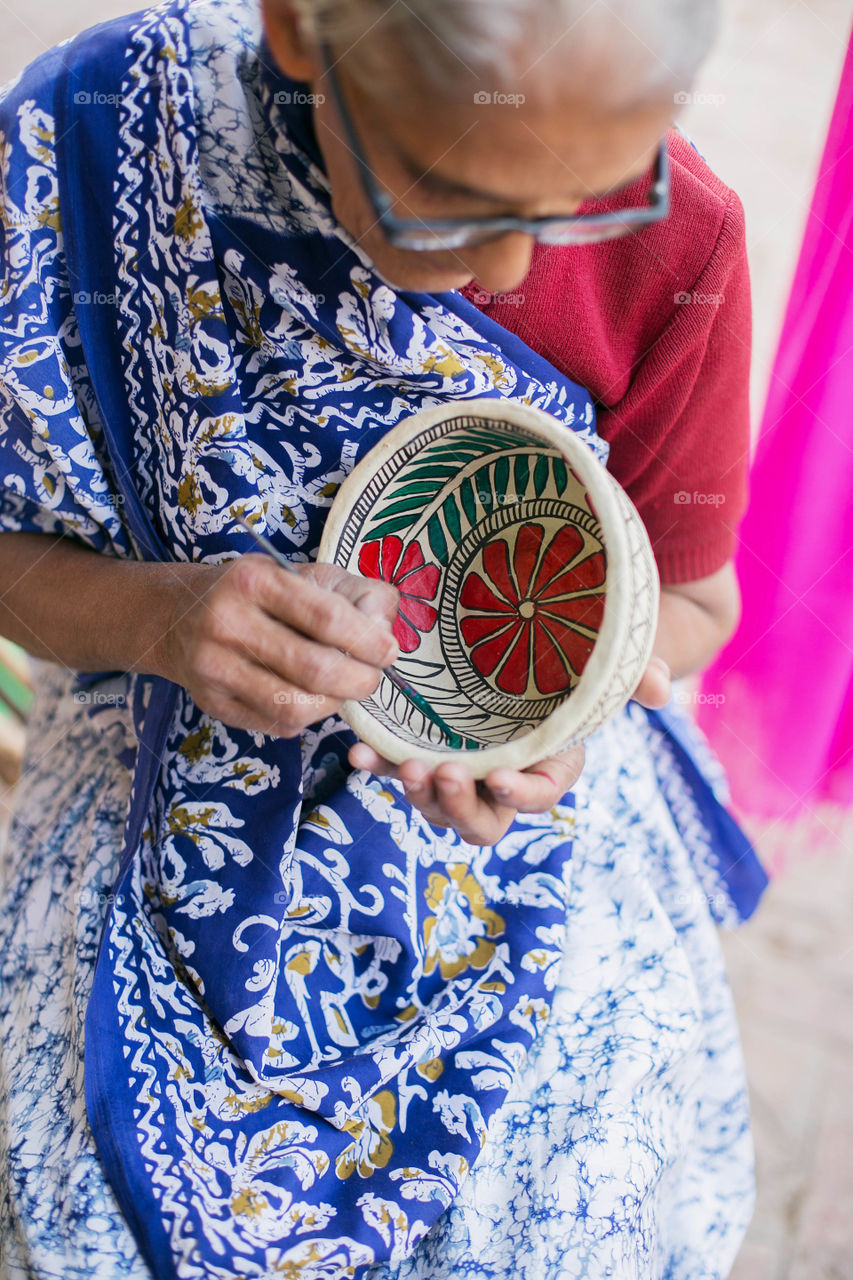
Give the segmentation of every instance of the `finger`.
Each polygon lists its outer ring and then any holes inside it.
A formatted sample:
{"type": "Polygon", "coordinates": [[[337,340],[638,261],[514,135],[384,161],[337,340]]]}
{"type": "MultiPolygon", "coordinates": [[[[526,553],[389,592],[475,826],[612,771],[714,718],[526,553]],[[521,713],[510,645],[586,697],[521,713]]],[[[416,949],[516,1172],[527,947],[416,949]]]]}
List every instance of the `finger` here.
{"type": "Polygon", "coordinates": [[[382,756],[364,742],[358,742],[351,747],[348,753],[348,761],[355,769],[362,769],[381,776],[394,778],[403,782],[407,799],[414,805],[423,811],[426,807],[436,803],[432,772],[425,762],[412,757],[399,765],[394,764],[382,756]]]}
{"type": "Polygon", "coordinates": [[[390,665],[400,653],[388,620],[375,618],[359,609],[340,592],[325,589],[307,572],[289,574],[268,557],[249,552],[235,563],[234,572],[238,590],[275,620],[324,645],[339,649],[357,660],[377,668],[390,665]]]}
{"type": "Polygon", "coordinates": [[[412,806],[418,809],[428,821],[438,826],[450,825],[441,811],[437,800],[432,772],[424,762],[416,759],[410,759],[399,765],[393,764],[365,743],[357,742],[348,752],[349,763],[355,768],[402,781],[406,798],[412,806]]]}
{"type": "Polygon", "coordinates": [[[664,659],[654,655],[650,660],[633,695],[634,700],[651,709],[658,709],[664,707],[670,699],[672,678],[670,670],[664,659]]]}
{"type": "Polygon", "coordinates": [[[230,728],[250,732],[269,734],[268,728],[260,722],[256,712],[237,698],[219,694],[210,702],[202,696],[202,702],[198,704],[205,713],[230,728]]]}
{"type": "Polygon", "coordinates": [[[406,798],[433,826],[444,828],[452,827],[468,844],[491,845],[504,835],[514,816],[513,810],[495,802],[494,798],[480,788],[465,770],[457,766],[441,764],[434,772],[421,760],[410,759],[397,766],[388,761],[365,743],[360,742],[353,745],[347,756],[352,767],[400,779],[404,784],[406,798]]]}
{"type": "Polygon", "coordinates": [[[464,840],[472,844],[489,845],[495,843],[508,829],[514,814],[512,807],[503,805],[478,791],[474,781],[462,766],[450,764],[440,764],[433,774],[433,783],[440,816],[440,825],[454,828],[464,840]]]}
{"type": "Polygon", "coordinates": [[[359,741],[350,748],[348,754],[348,759],[353,768],[370,772],[383,776],[395,778],[399,776],[398,768],[378,753],[366,743],[359,741]]]}
{"type": "Polygon", "coordinates": [[[205,713],[229,727],[271,737],[296,737],[298,732],[280,724],[275,712],[271,715],[268,708],[247,704],[239,695],[216,692],[199,694],[200,699],[197,703],[205,713]]]}
{"type": "MultiPolygon", "coordinates": [[[[353,745],[348,754],[349,763],[355,767],[403,781],[406,799],[425,816],[429,822],[440,827],[454,827],[467,841],[472,819],[481,822],[485,815],[492,825],[494,811],[490,797],[483,799],[466,770],[457,770],[452,766],[442,765],[434,772],[424,761],[412,758],[399,765],[392,764],[365,743],[360,742],[353,745]],[[443,780],[439,789],[439,774],[443,780]]],[[[471,839],[471,843],[488,843],[489,839],[481,839],[478,831],[471,839]]],[[[493,833],[491,824],[487,836],[493,833]]]]}
{"type": "Polygon", "coordinates": [[[308,725],[336,713],[341,704],[340,700],[312,692],[288,682],[242,658],[234,657],[220,673],[204,680],[207,690],[207,698],[226,699],[239,706],[252,717],[251,729],[276,736],[293,736],[308,725]]]}
{"type": "Polygon", "coordinates": [[[399,593],[393,585],[381,580],[366,578],[348,572],[335,565],[316,563],[305,568],[322,588],[339,593],[347,599],[361,612],[373,618],[392,624],[396,618],[399,601],[399,593]]]}
{"type": "Polygon", "coordinates": [[[492,770],[484,780],[497,801],[520,812],[531,813],[543,812],[555,805],[576,784],[585,764],[585,750],[582,744],[543,760],[523,771],[515,771],[503,768],[492,770]]]}
{"type": "MultiPolygon", "coordinates": [[[[434,771],[421,760],[409,759],[400,766],[399,775],[404,784],[406,798],[426,816],[429,821],[433,822],[433,814],[439,814],[439,804],[436,792],[434,771]]],[[[437,825],[447,825],[445,822],[437,825]]]]}
{"type": "Polygon", "coordinates": [[[222,606],[218,623],[214,625],[214,637],[231,646],[236,653],[280,680],[291,683],[312,693],[323,694],[339,700],[350,698],[359,702],[375,691],[381,678],[378,665],[365,663],[343,653],[337,648],[307,638],[299,632],[281,624],[259,608],[247,610],[227,610],[222,606]]]}

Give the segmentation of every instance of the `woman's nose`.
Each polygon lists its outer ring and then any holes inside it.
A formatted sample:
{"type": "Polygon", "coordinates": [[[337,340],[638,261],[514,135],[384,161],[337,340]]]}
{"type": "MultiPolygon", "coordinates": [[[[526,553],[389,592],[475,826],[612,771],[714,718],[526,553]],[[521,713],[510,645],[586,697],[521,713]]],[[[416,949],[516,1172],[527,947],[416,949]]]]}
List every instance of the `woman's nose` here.
{"type": "Polygon", "coordinates": [[[480,246],[465,251],[465,262],[478,284],[489,293],[505,293],[514,289],[521,283],[529,272],[534,244],[533,237],[522,233],[512,232],[480,246]]]}

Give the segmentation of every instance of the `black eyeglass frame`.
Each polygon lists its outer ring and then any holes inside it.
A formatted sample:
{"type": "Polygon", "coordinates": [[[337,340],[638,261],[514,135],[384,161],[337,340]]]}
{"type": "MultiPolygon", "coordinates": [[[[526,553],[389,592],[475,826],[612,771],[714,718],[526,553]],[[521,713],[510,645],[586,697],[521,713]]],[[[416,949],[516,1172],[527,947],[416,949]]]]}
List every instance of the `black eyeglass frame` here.
{"type": "Polygon", "coordinates": [[[330,47],[324,42],[321,46],[325,74],[367,197],[376,218],[389,242],[397,247],[419,250],[460,247],[480,243],[509,232],[521,232],[532,236],[541,243],[563,245],[596,243],[636,232],[667,217],[670,211],[670,169],[666,138],[662,139],[655,162],[649,197],[646,205],[596,214],[554,215],[530,219],[507,215],[460,218],[423,219],[398,217],[392,210],[394,198],[382,185],[370,165],[343,96],[330,47]]]}

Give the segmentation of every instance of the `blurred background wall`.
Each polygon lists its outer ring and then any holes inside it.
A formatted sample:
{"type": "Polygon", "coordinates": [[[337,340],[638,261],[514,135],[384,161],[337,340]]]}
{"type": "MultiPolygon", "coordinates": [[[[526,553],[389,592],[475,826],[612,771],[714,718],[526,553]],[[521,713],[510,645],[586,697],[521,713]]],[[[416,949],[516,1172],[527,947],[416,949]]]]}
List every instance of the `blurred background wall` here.
{"type": "MultiPolygon", "coordinates": [[[[757,833],[760,847],[785,850],[784,865],[752,923],[724,940],[742,1030],[750,1082],[757,1150],[759,1194],[756,1215],[732,1280],[853,1280],[853,1018],[853,865],[850,814],[826,813],[805,832],[768,826],[757,833]]],[[[853,18],[853,3],[839,0],[724,0],[724,22],[717,48],[705,66],[681,122],[713,169],[740,194],[746,211],[754,306],[753,407],[757,425],[853,18]]],[[[119,0],[0,0],[0,84],[13,76],[40,51],[90,25],[141,6],[119,0]]]]}

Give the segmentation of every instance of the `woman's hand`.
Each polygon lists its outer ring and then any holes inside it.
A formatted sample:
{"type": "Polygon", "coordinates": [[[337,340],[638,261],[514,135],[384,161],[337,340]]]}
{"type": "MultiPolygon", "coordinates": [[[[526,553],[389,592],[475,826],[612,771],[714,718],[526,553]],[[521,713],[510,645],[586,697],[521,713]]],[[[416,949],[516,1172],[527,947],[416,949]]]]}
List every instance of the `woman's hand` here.
{"type": "MultiPolygon", "coordinates": [[[[575,785],[583,769],[585,753],[582,745],[542,760],[522,771],[505,768],[494,769],[479,783],[475,783],[463,764],[447,762],[432,769],[422,761],[413,758],[396,767],[361,741],[350,749],[348,758],[353,767],[396,778],[403,782],[407,799],[435,826],[454,828],[469,844],[492,845],[506,833],[518,813],[539,813],[550,809],[575,785]]],[[[652,658],[633,696],[648,707],[664,706],[670,697],[670,673],[662,659],[652,658]]]]}
{"type": "MultiPolygon", "coordinates": [[[[403,780],[407,798],[436,826],[453,827],[468,843],[492,844],[506,833],[517,812],[541,812],[553,806],[576,783],[584,764],[584,754],[582,746],[540,762],[521,772],[504,769],[493,770],[480,784],[475,784],[461,764],[442,764],[434,770],[412,758],[396,768],[363,743],[356,744],[348,753],[351,765],[403,780]]],[[[663,591],[654,653],[632,697],[647,708],[662,708],[670,700],[673,675],[680,677],[702,669],[732,634],[739,614],[739,597],[732,563],[707,578],[682,585],[666,586],[663,591]]]]}
{"type": "Polygon", "coordinates": [[[348,759],[353,767],[396,778],[403,782],[407,800],[423,814],[433,826],[454,828],[466,842],[481,845],[493,845],[506,833],[518,812],[537,813],[549,810],[576,783],[584,765],[584,748],[579,746],[541,761],[523,771],[501,768],[492,770],[482,782],[476,783],[462,764],[445,762],[432,769],[421,760],[411,759],[396,767],[364,743],[359,741],[350,750],[348,759]]]}
{"type": "Polygon", "coordinates": [[[202,710],[231,726],[281,737],[295,737],[308,725],[334,713],[346,698],[363,699],[377,688],[383,667],[394,661],[399,651],[391,630],[397,604],[397,591],[386,583],[357,577],[331,565],[298,566],[299,574],[290,574],[265,555],[250,553],[224,566],[198,566],[192,578],[183,573],[160,668],[169,678],[185,687],[202,710]]]}

